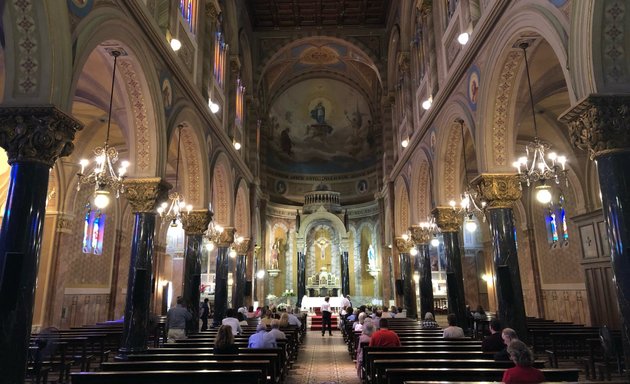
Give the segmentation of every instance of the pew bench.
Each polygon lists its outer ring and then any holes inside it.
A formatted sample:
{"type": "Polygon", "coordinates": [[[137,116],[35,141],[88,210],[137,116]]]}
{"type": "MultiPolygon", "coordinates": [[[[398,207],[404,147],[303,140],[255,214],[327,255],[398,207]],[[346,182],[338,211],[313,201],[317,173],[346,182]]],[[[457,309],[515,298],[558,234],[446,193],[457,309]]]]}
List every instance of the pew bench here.
{"type": "Polygon", "coordinates": [[[89,372],[71,373],[72,384],[179,384],[198,384],[219,383],[242,384],[264,384],[264,377],[262,372],[258,370],[197,370],[175,371],[159,370],[161,371],[143,371],[123,372],[119,371],[109,372],[89,372]]]}
{"type": "MultiPolygon", "coordinates": [[[[500,368],[391,368],[386,370],[387,384],[403,384],[406,382],[421,379],[421,380],[442,381],[459,381],[463,382],[472,381],[501,381],[505,370],[500,368]]],[[[580,370],[576,369],[562,369],[546,368],[542,370],[547,381],[566,382],[577,382],[580,370]]]]}

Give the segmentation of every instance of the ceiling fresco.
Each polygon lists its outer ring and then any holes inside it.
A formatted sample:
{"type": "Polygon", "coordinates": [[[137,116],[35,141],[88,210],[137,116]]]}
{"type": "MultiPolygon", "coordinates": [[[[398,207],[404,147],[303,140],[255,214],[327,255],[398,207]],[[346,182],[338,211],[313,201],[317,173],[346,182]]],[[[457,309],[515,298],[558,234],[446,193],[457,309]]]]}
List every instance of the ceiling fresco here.
{"type": "Polygon", "coordinates": [[[276,98],[270,110],[270,128],[266,164],[277,171],[296,174],[337,174],[368,170],[376,165],[375,136],[376,132],[368,104],[363,95],[355,89],[340,81],[329,79],[309,79],[293,85],[276,98]]]}

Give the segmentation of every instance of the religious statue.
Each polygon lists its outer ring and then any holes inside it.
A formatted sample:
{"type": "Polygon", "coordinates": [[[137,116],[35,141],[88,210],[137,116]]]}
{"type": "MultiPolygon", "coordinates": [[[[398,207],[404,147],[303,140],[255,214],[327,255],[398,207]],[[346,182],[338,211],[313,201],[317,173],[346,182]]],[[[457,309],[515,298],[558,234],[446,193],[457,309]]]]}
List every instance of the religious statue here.
{"type": "Polygon", "coordinates": [[[325,117],[325,108],[321,101],[314,107],[314,109],[310,111],[311,117],[315,120],[316,120],[318,124],[326,124],[325,117]]]}
{"type": "Polygon", "coordinates": [[[276,270],[279,269],[279,256],[283,256],[285,248],[284,246],[284,242],[282,238],[277,238],[274,243],[272,247],[271,258],[270,266],[272,270],[276,270]]]}
{"type": "Polygon", "coordinates": [[[317,244],[320,249],[321,253],[321,259],[324,260],[325,258],[325,250],[328,246],[328,240],[323,237],[320,237],[316,242],[316,246],[317,244]]]}
{"type": "Polygon", "coordinates": [[[376,260],[374,249],[372,245],[370,243],[368,250],[367,249],[368,265],[368,269],[371,270],[375,270],[377,269],[376,260]]]}

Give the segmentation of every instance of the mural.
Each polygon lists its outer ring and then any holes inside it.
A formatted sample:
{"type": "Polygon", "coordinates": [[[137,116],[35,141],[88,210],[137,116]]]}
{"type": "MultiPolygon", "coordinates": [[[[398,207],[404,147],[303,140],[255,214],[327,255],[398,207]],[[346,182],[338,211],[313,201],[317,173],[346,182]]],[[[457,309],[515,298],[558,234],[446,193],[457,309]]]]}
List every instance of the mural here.
{"type": "Polygon", "coordinates": [[[375,145],[375,126],[367,103],[362,95],[354,89],[342,82],[329,79],[314,79],[301,82],[287,89],[275,102],[270,111],[270,137],[266,163],[272,168],[289,173],[343,173],[366,169],[376,165],[375,145]]]}

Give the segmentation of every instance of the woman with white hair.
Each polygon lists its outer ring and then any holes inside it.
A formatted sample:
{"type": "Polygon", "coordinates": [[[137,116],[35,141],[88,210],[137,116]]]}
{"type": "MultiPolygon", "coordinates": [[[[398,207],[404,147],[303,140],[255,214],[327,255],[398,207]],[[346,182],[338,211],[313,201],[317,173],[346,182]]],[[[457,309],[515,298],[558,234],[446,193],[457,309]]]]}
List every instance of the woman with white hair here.
{"type": "Polygon", "coordinates": [[[365,320],[367,316],[365,312],[361,312],[358,317],[358,321],[354,323],[353,330],[359,332],[357,331],[362,331],[363,325],[365,320]]]}
{"type": "Polygon", "coordinates": [[[424,319],[421,324],[422,329],[438,329],[440,328],[438,324],[435,320],[433,315],[431,312],[427,312],[425,315],[424,319]]]}
{"type": "Polygon", "coordinates": [[[374,322],[369,318],[364,320],[362,329],[362,333],[359,338],[357,348],[356,360],[357,374],[360,379],[362,379],[362,371],[363,351],[361,345],[363,343],[369,343],[371,337],[375,330],[374,322]]]}

